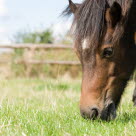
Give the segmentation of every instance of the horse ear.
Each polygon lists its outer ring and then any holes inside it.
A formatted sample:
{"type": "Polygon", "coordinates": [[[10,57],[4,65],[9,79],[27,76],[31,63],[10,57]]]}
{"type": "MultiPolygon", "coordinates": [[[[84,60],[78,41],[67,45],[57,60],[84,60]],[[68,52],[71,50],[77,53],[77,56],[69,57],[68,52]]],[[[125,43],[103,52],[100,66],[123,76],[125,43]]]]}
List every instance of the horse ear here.
{"type": "Polygon", "coordinates": [[[116,2],[115,1],[111,7],[107,9],[106,14],[106,21],[109,27],[115,28],[115,27],[120,20],[121,20],[122,14],[122,9],[120,5],[116,2]]]}
{"type": "Polygon", "coordinates": [[[78,8],[80,4],[76,4],[74,3],[70,0],[69,1],[69,7],[72,13],[75,13],[78,8]]]}

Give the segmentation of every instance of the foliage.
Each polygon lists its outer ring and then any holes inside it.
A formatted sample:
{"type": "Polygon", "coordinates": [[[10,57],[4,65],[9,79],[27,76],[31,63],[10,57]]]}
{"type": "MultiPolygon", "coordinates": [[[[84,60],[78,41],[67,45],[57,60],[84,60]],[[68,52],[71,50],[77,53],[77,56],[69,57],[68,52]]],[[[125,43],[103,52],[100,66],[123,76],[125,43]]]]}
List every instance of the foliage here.
{"type": "Polygon", "coordinates": [[[65,45],[72,45],[73,43],[73,41],[70,35],[68,34],[70,33],[66,33],[66,34],[60,37],[60,41],[59,42],[65,45]]]}
{"type": "Polygon", "coordinates": [[[18,32],[14,37],[14,42],[17,43],[53,43],[54,40],[52,32],[50,29],[48,29],[41,32],[34,32],[36,31],[32,32],[18,32]]]}
{"type": "Polygon", "coordinates": [[[67,79],[54,80],[24,79],[14,79],[10,80],[0,80],[0,90],[1,94],[0,97],[1,102],[0,119],[0,135],[5,136],[10,135],[14,135],[18,136],[23,135],[32,136],[30,135],[41,136],[65,136],[67,135],[78,136],[135,136],[136,134],[135,127],[136,129],[136,111],[132,104],[131,97],[132,97],[132,84],[130,84],[131,87],[127,88],[126,92],[123,97],[121,104],[118,111],[116,120],[108,122],[103,121],[99,120],[92,121],[83,119],[80,115],[79,108],[80,85],[81,81],[77,80],[65,80],[67,79]]]}

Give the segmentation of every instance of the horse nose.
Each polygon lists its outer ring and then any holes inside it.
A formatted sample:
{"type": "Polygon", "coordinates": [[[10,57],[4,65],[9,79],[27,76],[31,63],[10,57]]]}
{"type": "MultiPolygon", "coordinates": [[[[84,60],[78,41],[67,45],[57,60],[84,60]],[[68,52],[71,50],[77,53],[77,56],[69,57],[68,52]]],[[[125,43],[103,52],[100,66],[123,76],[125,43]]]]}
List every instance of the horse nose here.
{"type": "Polygon", "coordinates": [[[98,108],[91,108],[90,117],[90,119],[96,119],[98,117],[99,113],[99,112],[98,108]]]}
{"type": "Polygon", "coordinates": [[[86,119],[88,118],[89,119],[93,120],[97,118],[99,114],[99,109],[95,107],[91,108],[83,109],[80,109],[81,116],[86,119]]]}

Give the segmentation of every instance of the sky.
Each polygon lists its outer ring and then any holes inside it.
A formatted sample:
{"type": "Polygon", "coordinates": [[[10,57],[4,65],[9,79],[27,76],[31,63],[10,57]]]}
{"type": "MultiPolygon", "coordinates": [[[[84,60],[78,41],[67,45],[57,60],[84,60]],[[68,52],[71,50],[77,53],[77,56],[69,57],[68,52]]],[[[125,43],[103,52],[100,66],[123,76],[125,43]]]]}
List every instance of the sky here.
{"type": "MultiPolygon", "coordinates": [[[[60,16],[61,13],[65,8],[68,4],[68,0],[0,0],[0,44],[6,44],[11,43],[12,38],[13,40],[14,35],[21,31],[41,31],[49,27],[53,29],[54,33],[54,35],[62,34],[63,33],[69,29],[71,23],[71,19],[67,20],[61,17],[60,16]]],[[[83,0],[73,0],[73,2],[77,2],[79,3],[83,0]]]]}

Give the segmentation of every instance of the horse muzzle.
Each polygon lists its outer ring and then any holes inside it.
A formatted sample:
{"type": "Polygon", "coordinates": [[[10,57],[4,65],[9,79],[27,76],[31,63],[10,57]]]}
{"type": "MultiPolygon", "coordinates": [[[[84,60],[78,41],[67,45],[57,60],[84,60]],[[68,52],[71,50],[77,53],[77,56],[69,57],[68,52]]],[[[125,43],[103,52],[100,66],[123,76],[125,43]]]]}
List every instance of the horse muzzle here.
{"type": "Polygon", "coordinates": [[[86,110],[80,109],[82,117],[85,118],[91,119],[92,120],[97,119],[101,119],[107,121],[108,121],[112,120],[116,118],[116,108],[114,102],[109,102],[111,103],[106,104],[103,110],[99,109],[101,108],[95,107],[91,107],[93,108],[88,107],[86,110]]]}

